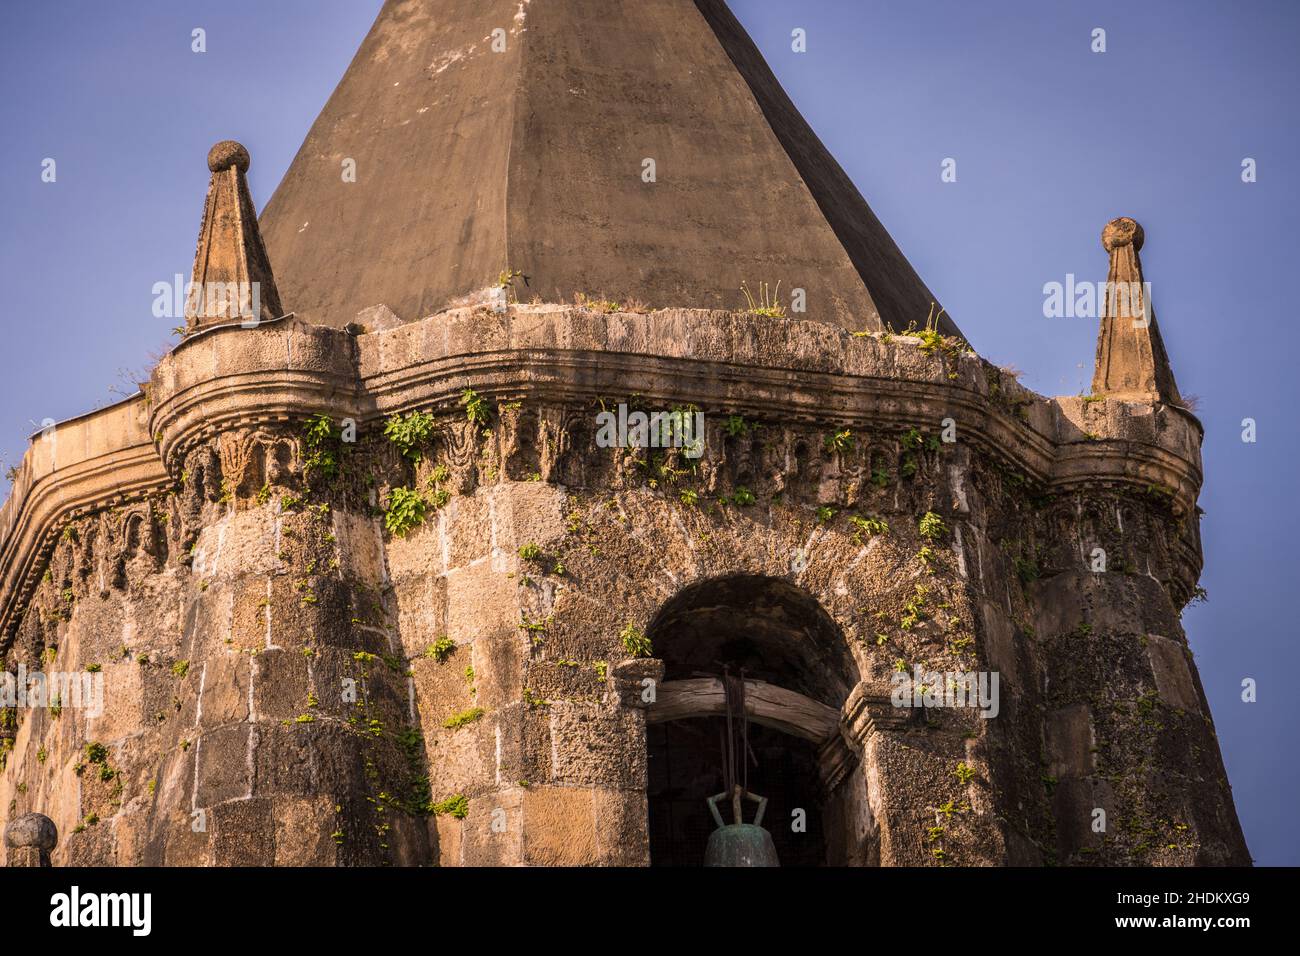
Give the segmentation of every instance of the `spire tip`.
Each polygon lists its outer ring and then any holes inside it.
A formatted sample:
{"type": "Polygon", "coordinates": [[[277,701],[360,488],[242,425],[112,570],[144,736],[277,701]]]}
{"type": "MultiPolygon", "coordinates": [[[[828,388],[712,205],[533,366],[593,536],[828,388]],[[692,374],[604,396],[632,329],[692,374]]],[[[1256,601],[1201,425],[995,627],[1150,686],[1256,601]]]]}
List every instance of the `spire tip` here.
{"type": "Polygon", "coordinates": [[[1131,218],[1127,217],[1119,217],[1109,221],[1104,228],[1101,236],[1103,248],[1109,253],[1120,247],[1131,243],[1135,250],[1141,250],[1144,243],[1144,231],[1141,225],[1131,218]]]}
{"type": "Polygon", "coordinates": [[[246,148],[241,144],[233,140],[225,140],[215,144],[208,153],[207,161],[209,170],[213,172],[218,172],[235,166],[242,172],[247,172],[250,165],[250,156],[246,148]]]}

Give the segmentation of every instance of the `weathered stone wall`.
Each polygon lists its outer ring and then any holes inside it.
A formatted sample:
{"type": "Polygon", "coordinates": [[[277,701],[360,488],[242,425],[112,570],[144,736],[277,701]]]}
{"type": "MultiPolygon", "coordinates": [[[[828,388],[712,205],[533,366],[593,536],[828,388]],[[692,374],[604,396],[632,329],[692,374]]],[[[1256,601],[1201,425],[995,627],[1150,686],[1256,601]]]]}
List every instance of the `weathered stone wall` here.
{"type": "Polygon", "coordinates": [[[786,627],[804,696],[842,716],[821,751],[830,862],[905,864],[1248,863],[1201,690],[1176,616],[1200,573],[1194,502],[1199,480],[1199,429],[1187,414],[1161,405],[1040,399],[957,347],[721,313],[618,315],[522,306],[503,317],[469,309],[365,336],[282,323],[196,335],[162,363],[150,390],[149,427],[172,488],[65,521],[12,636],[7,662],[105,674],[105,715],[20,709],[0,794],[11,815],[34,809],[53,817],[62,835],[54,863],[646,864],[646,679],[666,689],[675,678],[655,656],[634,658],[627,634],[670,640],[662,609],[703,583],[741,576],[811,600],[831,622],[814,636],[786,627]],[[693,403],[707,416],[706,455],[596,447],[596,411],[620,401],[660,410],[693,403]],[[989,721],[970,710],[896,710],[888,701],[892,674],[919,664],[933,671],[999,671],[1002,712],[989,721]],[[429,413],[427,434],[405,454],[382,433],[386,416],[416,409],[429,413]],[[386,531],[399,489],[419,499],[423,519],[386,531]],[[359,425],[355,443],[332,431],[347,417],[359,425]],[[1092,548],[1106,549],[1108,570],[1091,571],[1092,548]],[[1091,830],[1095,807],[1107,812],[1106,833],[1091,830]]]}

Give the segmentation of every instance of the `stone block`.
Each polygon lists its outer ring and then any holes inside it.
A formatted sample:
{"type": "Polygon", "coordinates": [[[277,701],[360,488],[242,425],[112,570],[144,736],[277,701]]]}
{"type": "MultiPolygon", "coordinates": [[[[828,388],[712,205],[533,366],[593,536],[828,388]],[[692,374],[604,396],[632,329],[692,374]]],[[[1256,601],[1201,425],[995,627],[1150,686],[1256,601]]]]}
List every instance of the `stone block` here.
{"type": "Polygon", "coordinates": [[[487,793],[469,800],[469,813],[461,823],[461,863],[466,866],[512,866],[524,862],[522,850],[527,832],[527,819],[521,803],[527,798],[527,792],[517,786],[487,793]]]}
{"type": "Polygon", "coordinates": [[[401,640],[405,656],[412,658],[423,654],[429,645],[447,632],[447,578],[439,576],[419,575],[400,579],[395,583],[393,595],[397,613],[397,630],[401,640]]]}
{"type": "Polygon", "coordinates": [[[233,724],[204,733],[191,746],[196,748],[198,768],[196,807],[211,807],[224,801],[247,797],[251,792],[252,782],[249,778],[249,738],[254,728],[249,724],[233,724]]]}
{"type": "Polygon", "coordinates": [[[248,655],[229,650],[223,653],[216,652],[199,665],[203,687],[199,705],[199,720],[201,728],[210,729],[227,724],[245,721],[249,714],[249,678],[252,661],[248,655]]]}
{"type": "Polygon", "coordinates": [[[644,743],[644,723],[642,715],[621,710],[612,713],[596,705],[561,702],[551,706],[551,727],[554,781],[559,784],[606,787],[614,789],[645,787],[646,761],[644,743]]]}
{"type": "Polygon", "coordinates": [[[1095,740],[1089,708],[1084,704],[1076,704],[1048,714],[1045,719],[1044,738],[1048,766],[1047,773],[1058,780],[1081,777],[1093,772],[1095,762],[1093,751],[1095,740]]]}
{"type": "Polygon", "coordinates": [[[1200,698],[1192,678],[1185,645],[1180,642],[1151,633],[1147,639],[1147,653],[1160,697],[1169,706],[1193,713],[1200,713],[1200,698]]]}
{"type": "Polygon", "coordinates": [[[1115,815],[1115,800],[1110,784],[1105,780],[1094,777],[1061,780],[1053,791],[1052,803],[1061,862],[1080,862],[1070,858],[1083,849],[1101,849],[1106,833],[1116,833],[1120,822],[1115,815]],[[1104,811],[1106,830],[1097,833],[1093,828],[1099,819],[1095,812],[1099,809],[1104,811]]]}
{"type": "Polygon", "coordinates": [[[308,677],[308,658],[298,649],[276,648],[260,652],[251,658],[253,711],[258,720],[291,720],[309,711],[308,695],[312,692],[308,677]]]}
{"type": "Polygon", "coordinates": [[[521,621],[521,596],[519,580],[493,568],[490,562],[483,562],[473,566],[453,570],[447,574],[447,635],[459,642],[466,642],[483,633],[517,632],[521,621]]]}
{"type": "Polygon", "coordinates": [[[449,569],[462,569],[471,564],[487,558],[492,554],[494,543],[494,503],[490,490],[480,490],[473,495],[454,496],[448,506],[441,511],[444,517],[449,569]]]}
{"type": "Polygon", "coordinates": [[[601,862],[596,833],[595,800],[592,790],[586,788],[530,787],[523,795],[524,841],[524,861],[531,865],[554,866],[589,866],[601,862]]]}
{"type": "Polygon", "coordinates": [[[593,823],[597,837],[599,859],[602,865],[617,866],[648,866],[650,862],[647,797],[644,790],[618,790],[598,789],[593,791],[593,823]]]}
{"type": "Polygon", "coordinates": [[[254,798],[225,802],[213,807],[209,813],[209,823],[212,845],[212,864],[218,866],[266,866],[270,861],[270,851],[274,846],[276,827],[273,800],[266,798],[254,798]]]}
{"type": "Polygon", "coordinates": [[[330,835],[336,828],[336,816],[333,798],[326,796],[277,797],[272,800],[274,823],[274,862],[276,866],[328,866],[336,864],[337,847],[330,835]]]}

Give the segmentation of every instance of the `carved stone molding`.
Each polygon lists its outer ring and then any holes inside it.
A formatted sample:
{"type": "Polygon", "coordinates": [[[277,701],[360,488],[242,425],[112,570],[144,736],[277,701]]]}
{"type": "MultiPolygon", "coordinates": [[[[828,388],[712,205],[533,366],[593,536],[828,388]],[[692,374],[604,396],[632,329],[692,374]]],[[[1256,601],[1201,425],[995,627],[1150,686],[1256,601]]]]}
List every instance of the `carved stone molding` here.
{"type": "MultiPolygon", "coordinates": [[[[460,395],[467,387],[498,403],[522,402],[529,418],[495,440],[493,455],[526,447],[542,480],[566,481],[563,463],[580,430],[591,426],[564,409],[595,407],[602,398],[636,395],[653,408],[693,403],[704,409],[743,409],[747,417],[778,424],[788,431],[825,429],[832,422],[861,432],[898,430],[954,418],[960,442],[1052,492],[1107,487],[1168,488],[1174,514],[1192,515],[1201,480],[1199,423],[1187,412],[1169,405],[1035,396],[974,355],[948,356],[926,353],[915,338],[858,336],[817,323],[702,310],[665,310],[648,314],[606,314],[559,306],[514,306],[505,315],[463,308],[360,337],[288,318],[249,328],[219,325],[191,336],[160,362],[144,396],[59,425],[35,441],[24,459],[11,499],[0,512],[0,633],[8,634],[33,587],[56,530],[73,515],[144,496],[178,478],[192,450],[214,448],[234,474],[251,467],[241,448],[261,432],[286,434],[313,413],[371,423],[396,412],[419,408],[437,415],[458,489],[472,490],[481,437],[465,418],[460,395]]],[[[1197,541],[1179,542],[1178,560],[1193,581],[1201,563],[1197,541]]],[[[700,473],[709,494],[718,480],[718,468],[706,462],[700,473]]],[[[804,470],[822,467],[816,456],[793,463],[802,482],[804,470]]]]}
{"type": "Polygon", "coordinates": [[[848,745],[856,751],[861,752],[870,736],[876,732],[904,730],[915,719],[915,711],[911,708],[898,708],[893,706],[888,685],[881,685],[859,682],[850,693],[841,711],[840,726],[841,733],[848,745]]]}

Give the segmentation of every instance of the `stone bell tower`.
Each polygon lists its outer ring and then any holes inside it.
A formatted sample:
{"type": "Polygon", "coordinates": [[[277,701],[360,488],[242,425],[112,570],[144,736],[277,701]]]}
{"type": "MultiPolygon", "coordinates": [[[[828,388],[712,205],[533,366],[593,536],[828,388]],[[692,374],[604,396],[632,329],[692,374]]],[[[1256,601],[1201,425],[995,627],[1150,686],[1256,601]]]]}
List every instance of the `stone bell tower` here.
{"type": "Polygon", "coordinates": [[[1143,291],[1107,302],[1091,396],[1039,397],[974,352],[785,94],[723,0],[388,0],[260,219],[254,218],[246,149],[226,140],[212,149],[185,334],[139,396],[35,435],[0,520],[0,627],[8,672],[42,672],[41,692],[4,700],[0,799],[9,819],[40,813],[5,852],[52,865],[698,865],[712,825],[705,799],[720,791],[719,730],[743,701],[739,777],[768,800],[764,822],[782,865],[1249,864],[1208,709],[1178,618],[1199,576],[1200,422],[1181,404],[1140,272],[1141,227],[1118,218],[1103,233],[1112,284],[1143,291]]]}

